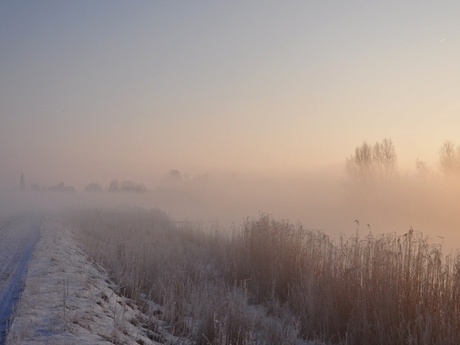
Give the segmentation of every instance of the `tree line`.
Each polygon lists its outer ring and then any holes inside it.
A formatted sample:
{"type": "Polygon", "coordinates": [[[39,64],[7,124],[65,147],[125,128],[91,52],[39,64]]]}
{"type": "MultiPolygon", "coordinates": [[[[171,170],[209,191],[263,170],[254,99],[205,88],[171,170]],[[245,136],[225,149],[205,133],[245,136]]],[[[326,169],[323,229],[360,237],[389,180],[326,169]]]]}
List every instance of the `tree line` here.
{"type": "MultiPolygon", "coordinates": [[[[355,152],[346,159],[346,172],[352,179],[360,181],[383,180],[389,180],[395,177],[397,173],[397,154],[392,140],[388,138],[384,138],[381,142],[377,142],[373,145],[365,142],[355,148],[355,152]]],[[[456,146],[452,141],[445,141],[439,149],[439,154],[438,167],[443,174],[447,176],[460,176],[460,145],[456,146]]],[[[415,162],[415,166],[418,173],[425,174],[429,171],[427,163],[418,159],[415,162]]]]}
{"type": "Polygon", "coordinates": [[[395,175],[397,164],[397,157],[394,145],[391,139],[385,138],[381,142],[377,142],[373,145],[363,142],[363,144],[355,148],[355,152],[351,156],[346,159],[346,171],[352,178],[363,181],[366,181],[378,178],[388,179],[395,175]]]}

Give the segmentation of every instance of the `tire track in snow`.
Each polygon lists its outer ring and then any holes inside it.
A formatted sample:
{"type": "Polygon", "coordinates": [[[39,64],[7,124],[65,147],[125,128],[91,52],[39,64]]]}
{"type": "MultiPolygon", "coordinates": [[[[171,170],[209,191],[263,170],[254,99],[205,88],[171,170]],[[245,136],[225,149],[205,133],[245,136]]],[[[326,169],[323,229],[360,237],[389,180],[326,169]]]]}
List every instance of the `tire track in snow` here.
{"type": "Polygon", "coordinates": [[[41,217],[25,217],[8,222],[3,223],[0,230],[0,345],[5,344],[8,327],[11,321],[15,305],[20,298],[23,287],[23,281],[27,271],[28,264],[34,248],[39,238],[41,224],[42,220],[41,217]]]}

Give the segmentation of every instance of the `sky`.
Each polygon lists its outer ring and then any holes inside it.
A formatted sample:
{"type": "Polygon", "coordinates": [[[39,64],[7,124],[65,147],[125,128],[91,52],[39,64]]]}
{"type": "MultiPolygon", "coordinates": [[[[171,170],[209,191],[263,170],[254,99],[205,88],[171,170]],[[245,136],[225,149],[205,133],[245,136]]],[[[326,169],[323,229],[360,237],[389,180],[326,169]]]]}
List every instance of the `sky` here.
{"type": "Polygon", "coordinates": [[[372,143],[387,138],[393,139],[401,169],[413,169],[417,158],[435,167],[439,148],[446,139],[459,145],[460,113],[460,3],[452,1],[99,1],[0,1],[0,187],[18,186],[20,173],[24,172],[27,183],[49,185],[61,182],[79,187],[95,181],[105,185],[112,179],[133,180],[150,184],[172,168],[199,175],[210,171],[263,174],[341,169],[356,146],[365,141],[372,143]]]}

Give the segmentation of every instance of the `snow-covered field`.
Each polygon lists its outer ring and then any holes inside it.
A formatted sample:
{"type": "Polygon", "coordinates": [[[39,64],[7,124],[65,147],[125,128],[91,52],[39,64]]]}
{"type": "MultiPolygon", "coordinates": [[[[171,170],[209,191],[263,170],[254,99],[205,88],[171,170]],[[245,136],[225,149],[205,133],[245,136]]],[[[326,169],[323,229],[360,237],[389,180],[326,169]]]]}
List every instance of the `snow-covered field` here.
{"type": "Polygon", "coordinates": [[[56,220],[47,220],[42,223],[41,236],[30,261],[21,300],[16,307],[16,312],[5,344],[150,344],[181,343],[180,340],[168,334],[161,322],[150,312],[148,316],[140,311],[138,307],[131,301],[117,294],[118,288],[109,278],[104,269],[89,261],[74,239],[69,227],[56,220]]]}

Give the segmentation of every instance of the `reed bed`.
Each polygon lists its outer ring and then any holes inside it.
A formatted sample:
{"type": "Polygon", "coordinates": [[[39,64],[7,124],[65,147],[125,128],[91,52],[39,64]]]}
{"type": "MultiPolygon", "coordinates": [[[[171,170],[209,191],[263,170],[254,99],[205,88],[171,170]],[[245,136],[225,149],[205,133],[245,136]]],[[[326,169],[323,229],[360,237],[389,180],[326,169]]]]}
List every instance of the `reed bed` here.
{"type": "Polygon", "coordinates": [[[232,231],[205,230],[198,227],[177,226],[167,215],[158,210],[137,210],[124,211],[88,210],[72,216],[72,221],[77,224],[82,244],[89,255],[108,269],[125,294],[142,304],[146,297],[162,306],[162,319],[169,324],[172,332],[187,337],[193,344],[297,344],[301,341],[322,344],[378,345],[387,344],[460,344],[460,256],[452,254],[444,256],[440,244],[431,244],[426,236],[411,229],[404,235],[389,234],[343,237],[335,241],[319,231],[312,231],[284,220],[276,220],[265,214],[254,220],[246,220],[241,227],[232,231]]]}

